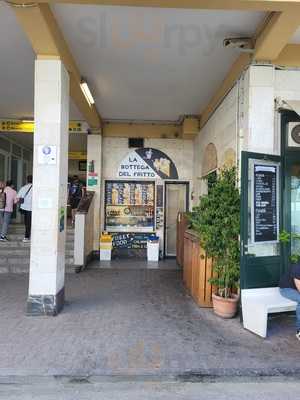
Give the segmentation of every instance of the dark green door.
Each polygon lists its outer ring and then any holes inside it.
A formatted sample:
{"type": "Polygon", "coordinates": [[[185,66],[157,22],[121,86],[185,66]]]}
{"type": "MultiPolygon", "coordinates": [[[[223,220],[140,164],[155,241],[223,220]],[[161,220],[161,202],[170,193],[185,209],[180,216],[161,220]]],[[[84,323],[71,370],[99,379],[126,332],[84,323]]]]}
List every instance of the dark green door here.
{"type": "Polygon", "coordinates": [[[242,152],[241,191],[241,289],[278,286],[282,268],[281,255],[281,250],[279,240],[279,235],[281,223],[282,194],[281,179],[282,167],[281,157],[256,153],[242,152]]]}
{"type": "Polygon", "coordinates": [[[283,229],[292,234],[290,243],[283,246],[284,264],[285,269],[289,268],[291,254],[292,255],[300,256],[300,239],[297,237],[300,233],[300,154],[295,153],[291,154],[287,154],[285,161],[285,180],[284,203],[287,205],[284,207],[283,224],[283,229]]]}

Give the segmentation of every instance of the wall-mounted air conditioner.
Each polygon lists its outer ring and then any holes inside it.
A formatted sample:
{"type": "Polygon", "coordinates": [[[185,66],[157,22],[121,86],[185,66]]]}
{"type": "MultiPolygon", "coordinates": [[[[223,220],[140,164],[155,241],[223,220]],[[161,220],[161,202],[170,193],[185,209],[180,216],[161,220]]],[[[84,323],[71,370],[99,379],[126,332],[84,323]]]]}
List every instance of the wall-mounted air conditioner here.
{"type": "Polygon", "coordinates": [[[298,122],[290,122],[288,125],[288,147],[300,147],[300,123],[298,122]]]}

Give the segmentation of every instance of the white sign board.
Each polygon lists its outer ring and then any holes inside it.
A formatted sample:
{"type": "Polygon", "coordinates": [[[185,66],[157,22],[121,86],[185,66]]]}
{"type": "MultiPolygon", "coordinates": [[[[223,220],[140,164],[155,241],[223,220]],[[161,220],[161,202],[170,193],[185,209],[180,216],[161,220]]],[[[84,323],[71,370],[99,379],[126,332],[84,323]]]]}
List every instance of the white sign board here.
{"type": "Polygon", "coordinates": [[[178,180],[178,173],[175,165],[171,159],[164,153],[159,150],[151,148],[141,148],[133,151],[125,157],[121,163],[118,170],[118,177],[121,178],[148,179],[171,179],[178,180]]]}
{"type": "Polygon", "coordinates": [[[159,177],[155,171],[135,152],[132,152],[123,160],[118,170],[118,177],[122,178],[126,178],[145,179],[150,178],[155,179],[159,177]]]}
{"type": "Polygon", "coordinates": [[[56,146],[48,145],[39,145],[38,148],[38,164],[41,165],[56,165],[57,161],[57,148],[56,146]]]}

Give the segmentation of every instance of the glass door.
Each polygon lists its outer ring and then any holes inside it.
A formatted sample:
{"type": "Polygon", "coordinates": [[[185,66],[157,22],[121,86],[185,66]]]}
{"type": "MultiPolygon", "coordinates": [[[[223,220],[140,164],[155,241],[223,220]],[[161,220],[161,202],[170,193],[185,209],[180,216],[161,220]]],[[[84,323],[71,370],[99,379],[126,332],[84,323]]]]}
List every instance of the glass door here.
{"type": "Polygon", "coordinates": [[[186,212],[188,209],[188,185],[185,183],[166,183],[166,215],[165,238],[165,252],[166,256],[172,257],[176,257],[177,237],[177,217],[179,212],[186,212]]]}
{"type": "Polygon", "coordinates": [[[298,257],[300,259],[300,187],[300,162],[299,157],[294,154],[286,157],[286,177],[285,192],[286,202],[287,206],[285,211],[285,230],[291,234],[291,239],[288,245],[284,246],[285,252],[285,268],[288,268],[289,264],[291,260],[291,255],[295,262],[298,257]]]}

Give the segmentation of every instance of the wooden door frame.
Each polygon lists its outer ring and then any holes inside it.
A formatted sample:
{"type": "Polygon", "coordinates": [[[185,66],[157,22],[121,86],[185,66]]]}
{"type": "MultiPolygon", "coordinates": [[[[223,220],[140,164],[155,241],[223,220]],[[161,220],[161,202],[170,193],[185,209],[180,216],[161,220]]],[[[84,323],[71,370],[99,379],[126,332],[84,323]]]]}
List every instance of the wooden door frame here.
{"type": "Polygon", "coordinates": [[[164,194],[165,192],[164,201],[164,236],[163,234],[164,240],[164,248],[163,250],[164,258],[169,258],[171,259],[176,258],[176,254],[175,256],[171,256],[166,254],[167,247],[166,244],[167,230],[166,226],[167,212],[167,185],[185,185],[186,189],[186,212],[190,211],[189,210],[189,206],[190,200],[189,198],[190,194],[190,182],[188,181],[165,181],[164,184],[164,194]]]}

